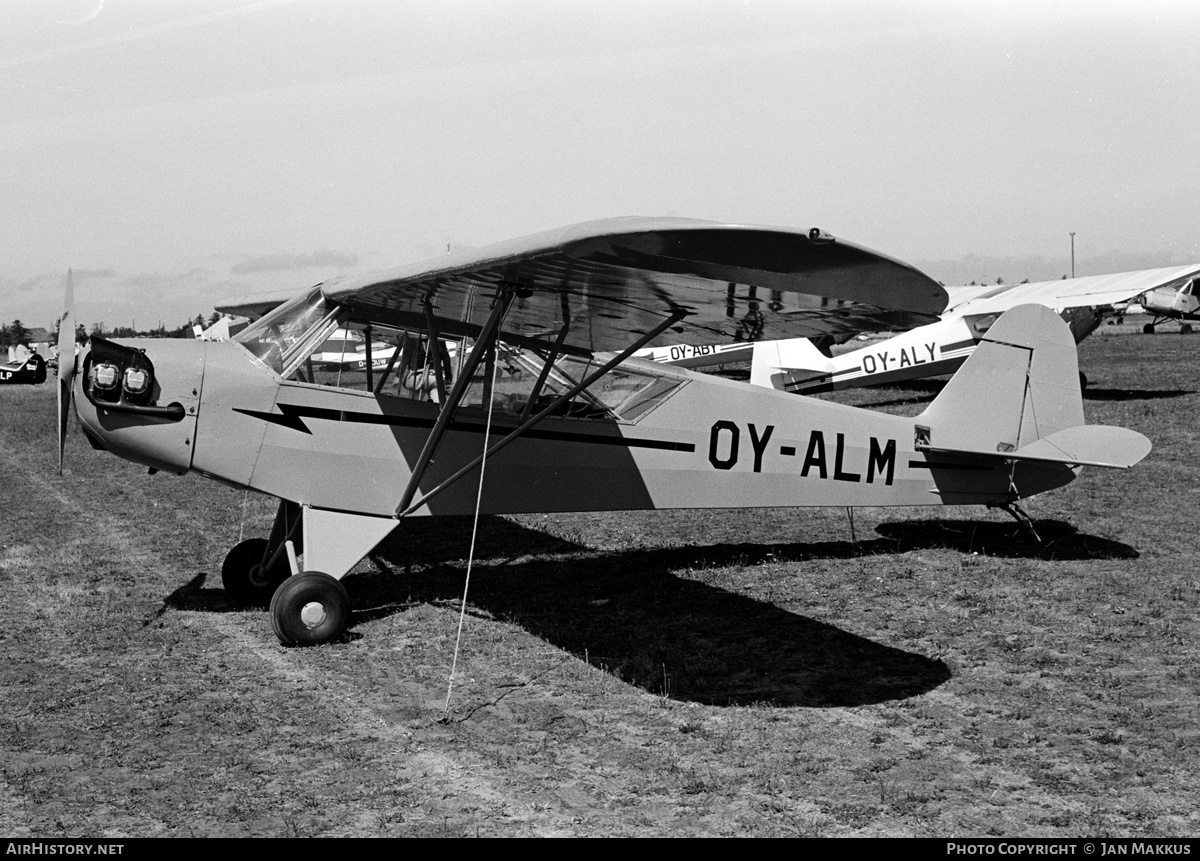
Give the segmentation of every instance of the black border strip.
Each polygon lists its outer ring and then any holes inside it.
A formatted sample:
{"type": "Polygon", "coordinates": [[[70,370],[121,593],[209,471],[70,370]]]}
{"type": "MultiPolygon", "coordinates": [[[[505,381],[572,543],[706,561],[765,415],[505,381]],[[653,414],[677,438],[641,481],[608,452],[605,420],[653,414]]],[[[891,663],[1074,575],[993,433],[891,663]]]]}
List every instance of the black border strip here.
{"type": "Polygon", "coordinates": [[[996,468],[995,465],[985,465],[954,463],[947,463],[924,461],[908,461],[908,468],[913,469],[945,470],[964,471],[992,471],[996,468]]]}

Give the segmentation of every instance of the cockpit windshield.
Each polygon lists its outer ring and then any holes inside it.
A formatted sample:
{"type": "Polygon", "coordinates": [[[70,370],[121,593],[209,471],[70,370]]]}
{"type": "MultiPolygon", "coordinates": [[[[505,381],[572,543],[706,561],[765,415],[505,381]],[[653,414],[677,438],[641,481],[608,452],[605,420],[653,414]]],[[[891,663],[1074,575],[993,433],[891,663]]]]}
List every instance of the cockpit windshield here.
{"type": "Polygon", "coordinates": [[[284,375],[285,368],[300,347],[320,334],[323,341],[333,327],[332,313],[326,306],[319,286],[306,293],[293,298],[267,314],[233,337],[277,373],[284,375]]]}

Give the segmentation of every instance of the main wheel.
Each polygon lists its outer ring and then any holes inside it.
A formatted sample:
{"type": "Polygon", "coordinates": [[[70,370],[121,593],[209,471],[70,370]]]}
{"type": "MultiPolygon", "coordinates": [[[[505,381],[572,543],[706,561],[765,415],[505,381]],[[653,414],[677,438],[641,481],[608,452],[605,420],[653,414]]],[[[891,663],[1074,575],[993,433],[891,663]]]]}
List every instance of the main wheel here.
{"type": "Polygon", "coordinates": [[[324,644],[335,640],[344,633],[349,624],[350,604],[348,593],[340,581],[322,572],[309,571],[289,577],[278,588],[271,599],[270,612],[274,629],[281,643],[288,646],[304,646],[324,644]]]}
{"type": "Polygon", "coordinates": [[[1154,324],[1150,323],[1146,323],[1143,327],[1143,333],[1146,334],[1151,335],[1155,334],[1155,328],[1154,324]]]}
{"type": "Polygon", "coordinates": [[[1080,385],[1081,391],[1086,390],[1088,383],[1088,379],[1085,373],[1080,371],[1078,374],[1080,385]]]}
{"type": "Polygon", "coordinates": [[[1194,328],[1188,323],[1181,324],[1180,334],[1191,334],[1194,328]]]}
{"type": "Polygon", "coordinates": [[[261,538],[253,538],[241,542],[233,547],[226,556],[222,566],[222,583],[227,594],[237,603],[249,606],[266,606],[277,588],[289,574],[284,566],[278,566],[278,570],[264,568],[262,561],[268,547],[268,540],[261,538]]]}

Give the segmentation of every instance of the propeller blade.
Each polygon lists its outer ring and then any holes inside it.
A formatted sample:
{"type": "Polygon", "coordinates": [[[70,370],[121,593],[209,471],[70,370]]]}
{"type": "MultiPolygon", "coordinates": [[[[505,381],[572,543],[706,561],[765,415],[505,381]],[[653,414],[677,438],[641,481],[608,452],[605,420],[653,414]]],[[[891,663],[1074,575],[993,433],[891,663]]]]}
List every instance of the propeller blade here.
{"type": "Polygon", "coordinates": [[[60,317],[57,343],[58,349],[58,430],[59,474],[63,475],[63,465],[67,425],[71,401],[76,359],[75,348],[75,307],[72,271],[68,270],[65,283],[63,312],[60,317]]]}

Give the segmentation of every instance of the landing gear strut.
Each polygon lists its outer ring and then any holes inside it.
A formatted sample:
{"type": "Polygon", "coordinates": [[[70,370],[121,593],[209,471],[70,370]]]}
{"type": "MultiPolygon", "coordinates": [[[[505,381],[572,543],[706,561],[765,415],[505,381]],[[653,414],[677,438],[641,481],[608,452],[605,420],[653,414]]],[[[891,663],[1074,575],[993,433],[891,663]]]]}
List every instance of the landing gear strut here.
{"type": "Polygon", "coordinates": [[[286,542],[292,542],[292,553],[302,553],[302,519],[300,505],[281,500],[269,538],[253,538],[240,542],[229,551],[222,566],[222,581],[226,592],[234,602],[248,606],[266,606],[277,588],[292,572],[286,542]]]}
{"type": "Polygon", "coordinates": [[[222,583],[227,594],[236,603],[248,606],[266,606],[275,590],[289,575],[287,560],[273,564],[268,550],[270,542],[262,538],[252,538],[235,545],[226,556],[222,566],[222,583]]]}
{"type": "MultiPolygon", "coordinates": [[[[222,567],[222,581],[228,596],[238,603],[251,606],[268,606],[274,629],[281,642],[287,646],[317,645],[338,640],[349,626],[351,612],[348,594],[340,580],[321,571],[304,571],[291,575],[297,568],[296,556],[303,554],[307,538],[313,537],[313,542],[346,525],[339,521],[322,531],[318,526],[315,537],[307,535],[305,510],[295,502],[281,501],[268,539],[253,538],[241,542],[229,551],[222,567]]],[[[336,567],[340,560],[327,552],[322,559],[336,567]]],[[[351,561],[338,571],[343,571],[354,563],[351,561]]],[[[314,555],[312,564],[322,564],[314,555]]]]}

